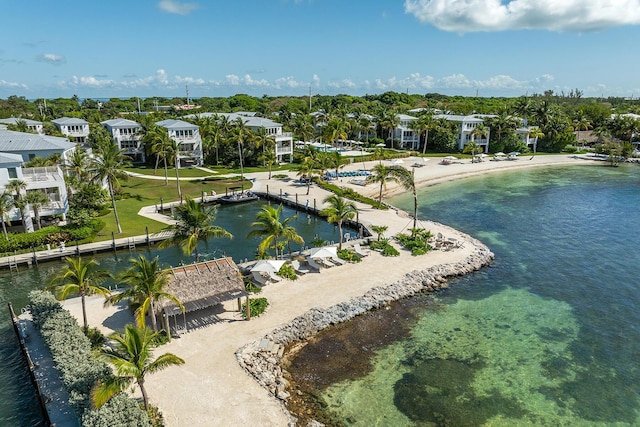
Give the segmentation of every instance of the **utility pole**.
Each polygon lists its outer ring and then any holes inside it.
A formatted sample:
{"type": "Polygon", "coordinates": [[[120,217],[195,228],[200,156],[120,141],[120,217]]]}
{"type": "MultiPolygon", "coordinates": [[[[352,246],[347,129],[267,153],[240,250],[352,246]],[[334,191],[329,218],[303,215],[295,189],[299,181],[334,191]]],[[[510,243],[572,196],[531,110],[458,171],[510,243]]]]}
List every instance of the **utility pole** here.
{"type": "Polygon", "coordinates": [[[186,103],[188,107],[190,103],[189,96],[188,84],[184,85],[186,86],[186,103]]]}
{"type": "Polygon", "coordinates": [[[312,103],[311,86],[310,84],[309,89],[309,111],[311,114],[312,103]]]}

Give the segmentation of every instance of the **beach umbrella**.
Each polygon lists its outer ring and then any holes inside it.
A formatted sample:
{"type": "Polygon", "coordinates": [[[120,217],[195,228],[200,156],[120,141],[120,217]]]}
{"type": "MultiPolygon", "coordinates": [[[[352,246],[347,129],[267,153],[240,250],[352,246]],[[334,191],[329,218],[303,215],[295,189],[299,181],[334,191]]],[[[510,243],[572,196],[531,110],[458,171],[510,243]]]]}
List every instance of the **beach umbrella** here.
{"type": "Polygon", "coordinates": [[[499,153],[495,153],[495,156],[505,156],[505,153],[501,152],[497,152],[499,153]]]}
{"type": "Polygon", "coordinates": [[[457,160],[458,158],[454,156],[447,156],[445,157],[444,158],[444,159],[449,160],[457,160]]]}
{"type": "Polygon", "coordinates": [[[387,145],[383,143],[379,143],[374,146],[379,147],[384,147],[387,145]]]}
{"type": "Polygon", "coordinates": [[[311,249],[310,257],[313,258],[336,258],[337,256],[337,248],[335,247],[322,247],[320,248],[315,248],[311,249]]]}
{"type": "Polygon", "coordinates": [[[281,260],[273,260],[270,259],[266,260],[261,260],[256,263],[250,270],[252,272],[258,272],[277,273],[280,269],[285,263],[287,261],[281,260]]]}
{"type": "Polygon", "coordinates": [[[394,164],[398,164],[399,165],[404,163],[403,160],[398,158],[399,159],[397,159],[392,160],[393,165],[394,164]]]}

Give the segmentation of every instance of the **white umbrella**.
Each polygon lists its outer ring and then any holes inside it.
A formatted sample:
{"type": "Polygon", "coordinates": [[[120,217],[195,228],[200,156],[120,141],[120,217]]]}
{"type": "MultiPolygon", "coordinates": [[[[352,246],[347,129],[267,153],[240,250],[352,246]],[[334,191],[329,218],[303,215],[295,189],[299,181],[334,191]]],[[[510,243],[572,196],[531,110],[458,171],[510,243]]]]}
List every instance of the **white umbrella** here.
{"type": "Polygon", "coordinates": [[[311,249],[310,257],[313,258],[336,258],[337,256],[337,248],[335,247],[322,247],[320,248],[315,248],[311,249]]]}
{"type": "Polygon", "coordinates": [[[379,147],[384,147],[387,145],[383,143],[379,143],[374,146],[379,147]]]}
{"type": "Polygon", "coordinates": [[[516,156],[520,154],[521,153],[517,152],[513,151],[515,152],[510,152],[509,155],[512,156],[516,156]]]}
{"type": "Polygon", "coordinates": [[[285,263],[287,261],[281,260],[274,260],[268,259],[270,260],[261,260],[256,263],[250,270],[252,272],[266,272],[277,273],[280,269],[285,263]]]}
{"type": "Polygon", "coordinates": [[[395,164],[403,164],[403,160],[398,158],[399,159],[396,159],[392,160],[392,163],[395,164]]]}
{"type": "Polygon", "coordinates": [[[505,156],[505,153],[501,152],[497,152],[499,153],[495,153],[495,156],[505,156]]]}
{"type": "Polygon", "coordinates": [[[430,159],[422,157],[420,157],[420,161],[423,163],[425,163],[429,161],[430,159]]]}
{"type": "Polygon", "coordinates": [[[444,157],[444,159],[451,160],[457,160],[457,157],[453,156],[446,156],[448,157],[444,157]]]}

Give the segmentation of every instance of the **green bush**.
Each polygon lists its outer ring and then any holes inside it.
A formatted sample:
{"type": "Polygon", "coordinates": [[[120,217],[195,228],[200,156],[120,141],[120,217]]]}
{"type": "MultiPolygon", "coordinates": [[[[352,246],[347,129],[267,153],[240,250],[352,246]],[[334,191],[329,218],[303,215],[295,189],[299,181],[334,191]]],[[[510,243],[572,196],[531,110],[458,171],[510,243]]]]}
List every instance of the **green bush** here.
{"type": "Polygon", "coordinates": [[[431,250],[431,245],[427,242],[432,236],[430,232],[426,230],[413,230],[413,233],[409,235],[400,233],[395,238],[402,244],[405,249],[410,250],[413,256],[416,256],[424,254],[431,250]]]}
{"type": "Polygon", "coordinates": [[[278,272],[278,275],[284,278],[286,278],[294,281],[298,279],[298,277],[293,267],[289,264],[285,264],[284,263],[278,272]]]}
{"type": "Polygon", "coordinates": [[[248,277],[243,277],[243,283],[244,281],[246,291],[250,293],[256,294],[261,292],[263,288],[261,288],[252,282],[252,280],[248,277]]]}
{"type": "Polygon", "coordinates": [[[385,239],[382,240],[371,242],[370,247],[374,250],[380,250],[383,256],[398,256],[401,254],[385,239]]]}
{"type": "MultiPolygon", "coordinates": [[[[118,393],[100,408],[96,410],[87,411],[82,418],[82,423],[83,427],[109,427],[116,426],[139,427],[149,427],[150,423],[150,419],[144,411],[140,409],[140,405],[134,400],[128,397],[123,393],[118,393]]],[[[161,426],[162,424],[151,423],[154,426],[161,426]]],[[[158,413],[162,423],[162,416],[158,413]]]]}
{"type": "Polygon", "coordinates": [[[111,426],[115,425],[148,426],[149,421],[145,413],[136,401],[123,395],[114,401],[111,405],[106,404],[98,411],[91,411],[91,391],[97,381],[108,378],[111,374],[111,369],[105,363],[94,360],[92,356],[91,342],[85,335],[74,317],[67,311],[63,309],[59,303],[50,292],[40,291],[32,291],[29,295],[30,302],[27,307],[37,328],[50,351],[58,371],[69,394],[69,402],[83,422],[84,426],[111,426]],[[130,424],[113,423],[112,420],[133,420],[130,424]],[[91,424],[84,424],[84,414],[90,419],[91,424]]]}
{"type": "MultiPolygon", "coordinates": [[[[254,299],[250,299],[250,309],[251,317],[256,317],[263,313],[268,306],[268,302],[266,298],[256,298],[254,299]]],[[[242,313],[243,317],[246,317],[246,303],[242,303],[242,313]]]]}
{"type": "Polygon", "coordinates": [[[97,218],[93,218],[88,225],[82,227],[68,226],[48,226],[30,233],[9,233],[9,240],[0,239],[0,252],[9,253],[31,250],[31,248],[39,249],[44,248],[47,244],[56,245],[62,242],[75,242],[84,243],[92,240],[99,231],[105,226],[105,222],[97,218]]]}
{"type": "MultiPolygon", "coordinates": [[[[334,193],[339,196],[352,200],[359,202],[368,204],[375,208],[379,208],[377,201],[370,198],[364,196],[353,190],[349,188],[342,188],[338,186],[317,178],[313,178],[317,185],[326,190],[334,193]]],[[[383,206],[379,209],[389,209],[385,206],[383,206]]]]}
{"type": "Polygon", "coordinates": [[[337,252],[339,258],[350,262],[361,262],[361,258],[355,253],[347,249],[342,249],[337,252]]]}

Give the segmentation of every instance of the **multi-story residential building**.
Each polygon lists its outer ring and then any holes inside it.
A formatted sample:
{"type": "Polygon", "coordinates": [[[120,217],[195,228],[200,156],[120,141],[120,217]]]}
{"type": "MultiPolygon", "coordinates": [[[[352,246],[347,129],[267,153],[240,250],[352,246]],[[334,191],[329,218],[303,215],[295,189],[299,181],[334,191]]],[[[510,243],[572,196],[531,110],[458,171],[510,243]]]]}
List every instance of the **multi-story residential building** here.
{"type": "Polygon", "coordinates": [[[64,135],[76,142],[82,143],[87,142],[87,139],[90,133],[89,124],[87,121],[76,118],[63,117],[61,118],[52,120],[52,122],[60,131],[64,135]]]}
{"type": "Polygon", "coordinates": [[[70,153],[76,148],[76,144],[71,142],[66,138],[12,131],[0,129],[0,152],[17,154],[21,156],[24,162],[31,160],[37,157],[45,158],[58,153],[64,162],[70,153]]]}
{"type": "Polygon", "coordinates": [[[42,122],[29,119],[12,117],[10,118],[6,118],[0,119],[0,125],[16,125],[21,122],[24,122],[28,130],[33,133],[44,134],[43,126],[42,122]]]}
{"type": "Polygon", "coordinates": [[[177,159],[179,168],[198,166],[203,165],[203,159],[202,142],[198,126],[181,120],[168,119],[155,123],[155,124],[166,129],[170,138],[174,140],[178,146],[178,152],[177,159]]]}
{"type": "Polygon", "coordinates": [[[516,129],[516,133],[522,143],[526,146],[530,148],[533,152],[537,151],[538,136],[532,136],[532,130],[535,128],[531,126],[523,126],[516,129]]]}
{"type": "Polygon", "coordinates": [[[293,157],[293,137],[292,132],[283,132],[283,125],[272,120],[256,116],[256,113],[250,112],[238,112],[234,113],[202,113],[195,115],[184,116],[193,118],[200,117],[206,117],[225,116],[231,123],[239,118],[243,121],[244,125],[250,129],[257,132],[261,129],[265,130],[266,134],[274,138],[275,146],[275,152],[278,163],[287,160],[292,163],[293,157]]]}
{"type": "Polygon", "coordinates": [[[483,128],[487,135],[477,135],[476,132],[478,125],[483,124],[483,119],[481,115],[467,115],[467,116],[447,114],[441,114],[437,115],[433,115],[434,119],[443,119],[457,123],[457,130],[456,138],[457,148],[462,151],[469,142],[474,141],[482,150],[482,152],[487,153],[490,139],[490,129],[487,127],[483,128]]]}
{"type": "Polygon", "coordinates": [[[418,150],[420,141],[418,134],[411,127],[412,123],[419,119],[416,117],[403,114],[397,114],[396,116],[399,120],[398,124],[394,130],[393,135],[394,141],[399,141],[398,147],[413,150],[418,150]]]}
{"type": "MultiPolygon", "coordinates": [[[[27,185],[26,190],[21,191],[23,198],[28,192],[37,191],[44,193],[47,197],[48,203],[38,209],[41,218],[50,217],[56,215],[62,215],[62,219],[66,221],[66,215],[68,208],[67,191],[62,170],[58,166],[31,168],[22,168],[23,157],[19,154],[0,152],[0,186],[4,189],[9,182],[13,180],[23,180],[27,185]]],[[[33,223],[31,216],[34,215],[33,209],[29,207],[30,216],[27,217],[23,219],[29,231],[33,231],[33,223]]],[[[20,211],[14,207],[9,213],[9,217],[12,222],[17,221],[21,219],[20,211]]]]}
{"type": "Polygon", "coordinates": [[[145,162],[145,148],[142,139],[142,126],[136,122],[131,120],[120,118],[100,122],[100,124],[108,130],[113,140],[121,150],[135,162],[145,162]]]}

